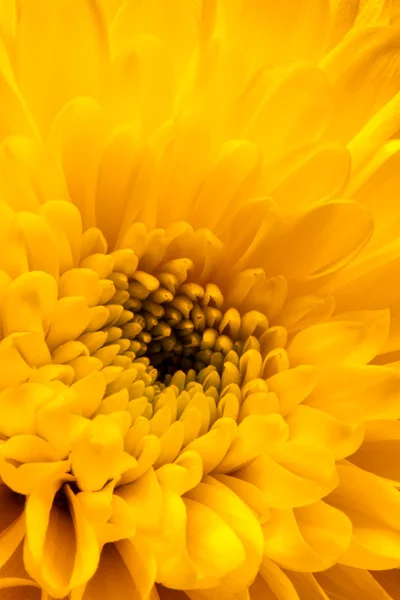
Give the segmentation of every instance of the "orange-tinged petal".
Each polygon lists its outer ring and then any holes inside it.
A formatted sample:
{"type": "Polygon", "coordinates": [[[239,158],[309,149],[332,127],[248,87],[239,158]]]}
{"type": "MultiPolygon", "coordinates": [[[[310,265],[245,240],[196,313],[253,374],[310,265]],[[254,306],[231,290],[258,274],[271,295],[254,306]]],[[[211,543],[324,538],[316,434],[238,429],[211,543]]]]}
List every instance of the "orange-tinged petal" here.
{"type": "Polygon", "coordinates": [[[396,485],[400,485],[400,469],[399,458],[400,432],[400,424],[398,421],[384,420],[372,420],[365,423],[365,434],[363,443],[359,449],[351,456],[351,462],[361,468],[382,477],[393,481],[396,485]]]}
{"type": "Polygon", "coordinates": [[[352,138],[373,114],[377,112],[398,91],[397,52],[400,43],[399,30],[394,27],[368,27],[352,34],[322,61],[322,66],[332,84],[335,101],[332,115],[326,135],[329,139],[334,139],[346,142],[352,138]],[[378,79],[382,82],[378,90],[375,84],[378,79]],[[368,67],[366,75],[366,64],[368,67]]]}
{"type": "MultiPolygon", "coordinates": [[[[5,564],[15,552],[22,541],[25,533],[25,520],[23,514],[24,504],[5,484],[0,484],[0,496],[2,505],[4,509],[2,512],[0,524],[0,563],[1,567],[5,564]]],[[[2,579],[0,578],[0,586],[2,579]]]]}
{"type": "MultiPolygon", "coordinates": [[[[359,600],[361,593],[364,600],[392,600],[392,596],[389,596],[374,578],[373,574],[368,571],[349,567],[342,565],[336,565],[325,572],[316,574],[316,578],[330,596],[335,596],[341,600],[359,600]]],[[[386,572],[378,572],[378,582],[381,576],[385,576],[386,572]]],[[[397,571],[387,571],[388,576],[397,571]]]]}
{"type": "Polygon", "coordinates": [[[0,359],[3,366],[0,376],[0,389],[2,390],[20,384],[24,383],[31,373],[32,371],[31,367],[29,366],[15,347],[0,347],[0,359]]]}
{"type": "Polygon", "coordinates": [[[143,600],[143,596],[139,594],[128,568],[125,564],[121,555],[114,544],[106,544],[102,551],[99,566],[94,576],[89,582],[86,587],[82,599],[85,600],[96,600],[100,597],[106,600],[113,600],[117,597],[122,600],[143,600]]]}
{"type": "Polygon", "coordinates": [[[296,590],[301,598],[306,598],[309,600],[330,600],[322,586],[321,588],[314,574],[304,573],[299,573],[292,571],[285,571],[286,575],[290,581],[294,584],[296,590]]]}
{"type": "Polygon", "coordinates": [[[26,383],[14,388],[9,388],[0,393],[0,413],[1,421],[0,430],[4,436],[9,437],[20,434],[35,434],[35,413],[54,398],[54,392],[50,388],[44,385],[36,383],[26,383]]]}
{"type": "Polygon", "coordinates": [[[250,587],[250,600],[299,600],[299,596],[290,580],[280,567],[274,562],[264,555],[260,569],[260,573],[250,587]]]}
{"type": "MultiPolygon", "coordinates": [[[[389,571],[375,571],[373,574],[374,579],[380,584],[387,594],[389,594],[390,598],[394,598],[398,595],[399,591],[399,585],[398,570],[393,569],[389,571]]],[[[383,600],[388,600],[390,599],[383,594],[383,600]]]]}
{"type": "Polygon", "coordinates": [[[129,572],[137,590],[141,600],[147,598],[155,582],[156,572],[156,562],[151,552],[150,546],[144,537],[136,535],[129,540],[124,540],[117,543],[117,549],[121,556],[123,561],[129,572]]]}

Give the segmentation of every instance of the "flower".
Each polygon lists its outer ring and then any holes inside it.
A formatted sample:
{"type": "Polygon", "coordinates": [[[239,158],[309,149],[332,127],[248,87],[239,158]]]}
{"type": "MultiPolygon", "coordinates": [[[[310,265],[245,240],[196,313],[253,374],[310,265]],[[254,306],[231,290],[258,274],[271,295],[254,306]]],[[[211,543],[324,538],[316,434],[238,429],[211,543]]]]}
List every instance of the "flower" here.
{"type": "Polygon", "coordinates": [[[386,1],[263,0],[8,0],[0,6],[0,246],[0,597],[9,600],[216,600],[386,600],[400,597],[400,461],[400,298],[396,279],[400,262],[399,228],[400,34],[398,9],[386,1]]]}

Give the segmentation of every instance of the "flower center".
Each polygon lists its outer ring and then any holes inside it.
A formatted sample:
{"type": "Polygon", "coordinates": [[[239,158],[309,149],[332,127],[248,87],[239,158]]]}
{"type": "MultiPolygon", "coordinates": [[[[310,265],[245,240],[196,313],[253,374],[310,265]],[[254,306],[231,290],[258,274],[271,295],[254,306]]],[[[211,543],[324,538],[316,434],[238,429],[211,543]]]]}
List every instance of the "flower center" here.
{"type": "MultiPolygon", "coordinates": [[[[111,303],[119,302],[123,306],[122,323],[119,318],[120,332],[114,331],[114,335],[120,335],[119,344],[126,346],[125,355],[130,358],[148,358],[151,367],[158,369],[157,382],[167,386],[176,372],[181,371],[194,381],[199,373],[208,367],[222,375],[224,363],[241,356],[243,352],[250,348],[260,348],[257,338],[268,330],[268,320],[264,315],[256,311],[250,311],[244,320],[236,308],[225,308],[223,295],[218,285],[209,282],[205,286],[186,280],[187,270],[191,265],[190,260],[178,259],[165,265],[164,270],[155,275],[140,271],[134,272],[131,277],[115,271],[110,277],[117,289],[111,303]]],[[[113,328],[108,327],[108,340],[113,337],[113,328]]]]}

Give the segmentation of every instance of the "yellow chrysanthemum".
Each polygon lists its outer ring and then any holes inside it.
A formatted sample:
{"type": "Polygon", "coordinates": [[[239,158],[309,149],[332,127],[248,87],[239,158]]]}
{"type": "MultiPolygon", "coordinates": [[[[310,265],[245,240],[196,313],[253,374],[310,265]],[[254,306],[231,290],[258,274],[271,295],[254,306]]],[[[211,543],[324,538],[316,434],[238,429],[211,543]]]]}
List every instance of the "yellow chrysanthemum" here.
{"type": "Polygon", "coordinates": [[[399,600],[400,592],[400,306],[398,275],[400,267],[400,9],[388,0],[0,0],[0,600],[399,600]]]}

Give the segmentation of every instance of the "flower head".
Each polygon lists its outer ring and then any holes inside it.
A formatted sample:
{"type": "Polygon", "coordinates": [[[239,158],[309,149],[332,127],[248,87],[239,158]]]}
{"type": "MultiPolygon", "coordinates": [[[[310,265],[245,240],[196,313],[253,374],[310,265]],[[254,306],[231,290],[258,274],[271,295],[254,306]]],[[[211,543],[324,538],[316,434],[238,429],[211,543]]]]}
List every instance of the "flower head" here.
{"type": "Polygon", "coordinates": [[[398,598],[400,591],[396,570],[400,565],[400,427],[400,307],[397,278],[400,259],[398,202],[400,32],[398,14],[390,2],[217,0],[9,0],[0,6],[0,597],[15,600],[186,600],[345,600],[398,598]]]}

